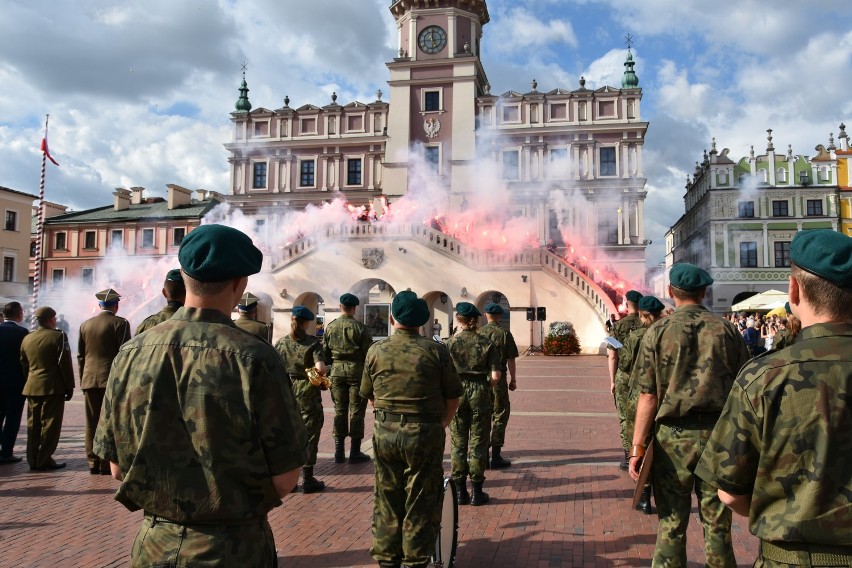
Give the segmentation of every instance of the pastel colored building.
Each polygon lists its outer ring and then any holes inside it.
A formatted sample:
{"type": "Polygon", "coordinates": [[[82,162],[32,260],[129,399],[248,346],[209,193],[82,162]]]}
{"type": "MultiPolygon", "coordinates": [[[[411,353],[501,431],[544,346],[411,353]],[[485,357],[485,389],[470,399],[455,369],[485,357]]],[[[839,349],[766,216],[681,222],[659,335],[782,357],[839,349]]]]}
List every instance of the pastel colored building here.
{"type": "Polygon", "coordinates": [[[0,296],[5,300],[19,301],[23,304],[27,301],[29,269],[31,224],[31,213],[33,201],[38,199],[37,196],[0,186],[0,210],[2,210],[4,221],[0,238],[0,250],[2,250],[2,280],[0,280],[0,296]]]}

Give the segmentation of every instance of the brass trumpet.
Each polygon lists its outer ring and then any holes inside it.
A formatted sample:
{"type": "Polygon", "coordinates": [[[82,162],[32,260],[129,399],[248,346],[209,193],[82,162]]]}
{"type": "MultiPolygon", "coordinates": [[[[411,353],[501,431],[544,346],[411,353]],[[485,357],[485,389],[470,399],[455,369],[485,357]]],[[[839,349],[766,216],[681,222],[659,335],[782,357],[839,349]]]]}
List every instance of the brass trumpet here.
{"type": "Polygon", "coordinates": [[[315,386],[323,390],[327,390],[331,387],[331,382],[329,378],[325,375],[320,374],[318,370],[314,367],[310,367],[305,369],[309,381],[315,386]]]}

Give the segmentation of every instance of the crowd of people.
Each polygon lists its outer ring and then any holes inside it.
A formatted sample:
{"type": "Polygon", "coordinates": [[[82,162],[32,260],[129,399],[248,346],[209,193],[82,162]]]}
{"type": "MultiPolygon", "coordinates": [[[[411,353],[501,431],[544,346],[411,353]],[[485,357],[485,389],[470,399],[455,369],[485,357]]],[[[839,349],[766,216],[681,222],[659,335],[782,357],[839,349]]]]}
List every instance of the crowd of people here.
{"type": "MultiPolygon", "coordinates": [[[[389,317],[394,333],[374,343],[367,327],[353,317],[360,300],[350,293],[340,297],[341,316],[326,327],[322,340],[306,333],[314,314],[304,306],[293,306],[290,333],[272,345],[268,326],[257,320],[257,297],[246,291],[249,276],[261,271],[262,253],[241,231],[221,225],[203,225],[184,238],[178,254],[181,268],[167,273],[162,292],[168,305],[145,321],[132,339],[128,321],[118,315],[121,296],[112,287],[95,294],[101,311],[80,326],[77,359],[86,408],[86,453],[91,475],[110,474],[120,482],[115,498],[131,511],[145,511],[131,554],[132,565],[275,566],[278,560],[267,513],[292,492],[314,493],[326,488],[313,474],[323,419],[321,390],[331,385],[334,406],[335,463],[375,463],[372,557],[384,568],[428,566],[440,521],[446,429],[450,430],[452,488],[459,504],[486,505],[486,470],[511,466],[501,453],[509,407],[508,393],[517,387],[515,338],[498,324],[504,308],[491,302],[481,310],[466,301],[455,306],[457,331],[444,343],[421,334],[431,317],[427,303],[408,290],[394,296],[389,317]],[[367,403],[374,407],[373,460],[361,450],[367,403]]],[[[696,493],[708,566],[736,566],[731,539],[732,512],[749,518],[750,529],[760,540],[759,566],[852,566],[852,440],[849,398],[852,393],[852,238],[827,229],[799,233],[792,241],[787,318],[713,315],[702,303],[713,278],[698,266],[680,262],[670,270],[668,291],[676,306],[669,314],[660,299],[631,290],[625,294],[627,316],[608,322],[608,365],[625,457],[620,467],[638,482],[638,509],[660,517],[652,566],[686,566],[686,531],[696,493]]],[[[49,306],[36,309],[37,330],[23,329],[23,308],[15,301],[4,306],[0,337],[0,365],[16,372],[4,373],[0,465],[22,461],[12,453],[24,402],[28,405],[27,463],[32,471],[57,471],[67,465],[54,460],[65,405],[76,389],[67,334],[57,328],[57,313],[49,306]]]]}

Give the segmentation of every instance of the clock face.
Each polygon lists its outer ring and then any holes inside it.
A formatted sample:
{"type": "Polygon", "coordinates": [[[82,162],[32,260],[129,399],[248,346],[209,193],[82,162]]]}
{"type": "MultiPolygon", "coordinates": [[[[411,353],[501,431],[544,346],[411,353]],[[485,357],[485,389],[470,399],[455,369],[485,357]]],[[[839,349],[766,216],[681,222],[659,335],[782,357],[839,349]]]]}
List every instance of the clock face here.
{"type": "Polygon", "coordinates": [[[446,46],[447,40],[447,34],[440,26],[429,26],[422,30],[418,38],[418,44],[421,50],[428,54],[434,54],[439,52],[446,46]]]}

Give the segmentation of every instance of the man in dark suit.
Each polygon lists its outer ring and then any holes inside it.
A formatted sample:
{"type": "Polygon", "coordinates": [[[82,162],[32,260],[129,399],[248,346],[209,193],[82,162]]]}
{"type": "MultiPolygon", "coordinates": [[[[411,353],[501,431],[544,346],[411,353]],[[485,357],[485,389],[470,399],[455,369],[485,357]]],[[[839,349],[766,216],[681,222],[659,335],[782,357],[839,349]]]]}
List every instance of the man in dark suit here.
{"type": "Polygon", "coordinates": [[[85,444],[90,473],[94,475],[100,474],[110,475],[109,462],[100,459],[93,451],[93,440],[100,416],[108,377],[112,363],[120,347],[131,338],[129,321],[116,315],[119,308],[120,296],[114,289],[110,288],[95,294],[101,309],[100,313],[85,321],[80,328],[77,354],[80,376],[80,383],[84,393],[86,417],[85,444]]]}
{"type": "Polygon", "coordinates": [[[21,457],[13,455],[13,450],[19,430],[25,399],[22,393],[25,381],[20,361],[20,348],[24,337],[28,334],[28,330],[21,326],[23,319],[23,310],[20,302],[11,302],[3,306],[3,322],[0,326],[0,464],[10,464],[22,461],[21,457]]]}

